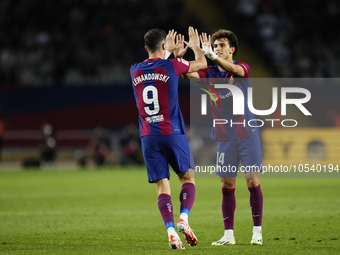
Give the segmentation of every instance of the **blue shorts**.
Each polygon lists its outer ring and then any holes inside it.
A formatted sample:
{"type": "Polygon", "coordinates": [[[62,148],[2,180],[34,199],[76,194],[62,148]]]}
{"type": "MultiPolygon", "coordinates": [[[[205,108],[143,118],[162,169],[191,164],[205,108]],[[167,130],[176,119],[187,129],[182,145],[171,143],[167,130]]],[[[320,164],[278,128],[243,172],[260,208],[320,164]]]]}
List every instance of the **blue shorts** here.
{"type": "Polygon", "coordinates": [[[240,161],[242,162],[242,166],[240,169],[244,173],[256,171],[262,171],[262,154],[261,143],[259,134],[254,134],[247,138],[242,139],[233,141],[219,141],[217,148],[217,157],[216,161],[217,169],[216,174],[221,177],[228,178],[236,177],[238,170],[240,161]]]}
{"type": "Polygon", "coordinates": [[[148,179],[149,182],[152,183],[165,178],[170,178],[169,163],[176,174],[180,173],[186,173],[189,168],[195,168],[193,157],[190,148],[186,135],[185,133],[181,135],[151,136],[144,136],[141,138],[141,142],[145,164],[147,169],[148,179]]]}

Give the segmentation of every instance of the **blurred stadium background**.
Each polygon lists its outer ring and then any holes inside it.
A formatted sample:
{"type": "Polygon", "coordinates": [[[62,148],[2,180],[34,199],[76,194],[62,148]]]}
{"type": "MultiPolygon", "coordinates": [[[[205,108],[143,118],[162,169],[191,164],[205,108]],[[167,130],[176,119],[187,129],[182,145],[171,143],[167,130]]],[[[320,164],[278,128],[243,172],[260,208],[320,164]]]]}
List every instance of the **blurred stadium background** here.
{"type": "MultiPolygon", "coordinates": [[[[43,165],[48,168],[51,163],[83,166],[87,164],[108,165],[143,164],[138,136],[137,115],[129,74],[130,65],[144,60],[147,56],[143,46],[143,35],[149,29],[157,27],[167,30],[174,29],[186,36],[189,24],[202,32],[211,33],[220,28],[232,29],[239,38],[239,52],[236,60],[247,62],[251,68],[251,78],[338,78],[340,74],[340,2],[335,0],[248,0],[230,1],[172,0],[152,1],[128,0],[52,0],[46,1],[0,0],[0,35],[0,169],[6,169],[17,165],[32,166],[43,165]]],[[[287,130],[280,127],[262,130],[264,161],[276,164],[291,162],[303,163],[314,159],[324,162],[339,163],[340,123],[340,85],[331,87],[331,91],[311,86],[312,99],[309,106],[314,116],[307,120],[300,116],[296,118],[304,129],[287,130]],[[316,149],[308,154],[311,143],[316,149]]],[[[183,115],[188,123],[190,115],[189,82],[181,80],[180,93],[180,102],[183,115]]],[[[254,105],[261,109],[271,105],[271,88],[263,88],[265,93],[255,93],[254,105]]],[[[194,58],[188,53],[187,59],[194,58]]]]}

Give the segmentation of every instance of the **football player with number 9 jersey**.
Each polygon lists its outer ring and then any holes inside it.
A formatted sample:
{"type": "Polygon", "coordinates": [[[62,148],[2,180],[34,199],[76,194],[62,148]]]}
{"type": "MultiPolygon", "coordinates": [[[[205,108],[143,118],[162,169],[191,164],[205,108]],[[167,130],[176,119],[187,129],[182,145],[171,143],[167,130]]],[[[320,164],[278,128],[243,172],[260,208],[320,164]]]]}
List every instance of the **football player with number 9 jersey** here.
{"type": "Polygon", "coordinates": [[[149,182],[155,183],[158,196],[158,206],[168,233],[170,249],[185,249],[174,227],[173,210],[171,199],[169,164],[178,176],[182,186],[180,197],[181,206],[180,211],[180,218],[177,224],[177,229],[182,232],[187,243],[191,246],[197,245],[197,240],[188,223],[188,216],[195,200],[195,187],[194,178],[190,177],[190,172],[195,167],[192,155],[186,135],[184,121],[179,107],[178,96],[178,81],[181,74],[200,70],[206,68],[207,64],[204,54],[201,52],[198,32],[189,26],[189,42],[184,41],[184,36],[178,35],[172,30],[167,35],[163,30],[157,29],[150,30],[144,35],[145,48],[149,55],[149,58],[140,63],[132,65],[130,71],[135,98],[139,114],[139,125],[142,148],[149,182]],[[166,59],[167,50],[175,54],[186,51],[188,47],[192,49],[196,60],[189,62],[181,58],[166,59]],[[183,42],[188,46],[183,47],[183,42]]]}

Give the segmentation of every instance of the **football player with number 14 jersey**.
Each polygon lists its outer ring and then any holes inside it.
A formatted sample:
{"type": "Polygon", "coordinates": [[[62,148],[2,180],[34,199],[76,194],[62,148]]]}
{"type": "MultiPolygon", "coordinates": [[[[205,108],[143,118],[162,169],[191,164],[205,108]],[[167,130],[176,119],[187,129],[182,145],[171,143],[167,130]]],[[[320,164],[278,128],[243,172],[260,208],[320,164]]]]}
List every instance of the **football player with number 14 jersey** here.
{"type": "MultiPolygon", "coordinates": [[[[232,92],[225,88],[216,91],[217,96],[222,100],[215,105],[211,99],[211,110],[214,119],[227,119],[229,123],[213,127],[211,138],[218,141],[216,162],[217,168],[216,174],[220,177],[222,188],[222,212],[225,232],[223,237],[218,241],[212,243],[212,245],[218,245],[235,244],[234,229],[234,214],[236,206],[235,194],[236,178],[240,160],[245,170],[245,176],[250,195],[250,203],[253,219],[253,234],[250,244],[262,245],[262,223],[263,197],[259,179],[262,163],[262,157],[260,137],[258,128],[249,125],[249,120],[255,119],[254,114],[250,112],[247,103],[247,98],[244,99],[244,115],[233,115],[233,97],[232,92]]],[[[220,29],[211,36],[207,37],[206,33],[201,34],[201,40],[205,56],[212,60],[216,65],[208,67],[201,71],[184,74],[183,77],[188,79],[193,78],[199,78],[210,79],[210,83],[217,78],[230,85],[238,87],[243,93],[246,98],[247,90],[250,85],[250,68],[245,62],[238,62],[233,59],[237,52],[238,40],[234,33],[228,30],[220,29]]]]}

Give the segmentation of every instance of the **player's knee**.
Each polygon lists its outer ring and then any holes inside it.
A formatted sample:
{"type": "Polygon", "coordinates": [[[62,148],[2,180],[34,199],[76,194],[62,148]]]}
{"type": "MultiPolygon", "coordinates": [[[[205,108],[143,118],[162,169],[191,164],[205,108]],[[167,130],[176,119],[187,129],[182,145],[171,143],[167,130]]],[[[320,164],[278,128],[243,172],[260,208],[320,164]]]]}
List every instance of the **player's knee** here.
{"type": "Polygon", "coordinates": [[[233,189],[235,189],[236,185],[235,178],[220,178],[221,180],[221,184],[222,188],[233,189]]]}
{"type": "Polygon", "coordinates": [[[259,178],[247,178],[247,184],[248,188],[253,188],[257,187],[260,183],[259,178]]]}
{"type": "Polygon", "coordinates": [[[178,174],[178,179],[179,177],[180,182],[182,185],[186,183],[191,183],[195,184],[193,176],[192,178],[190,172],[191,169],[189,169],[186,173],[182,174],[183,173],[178,174]]]}

